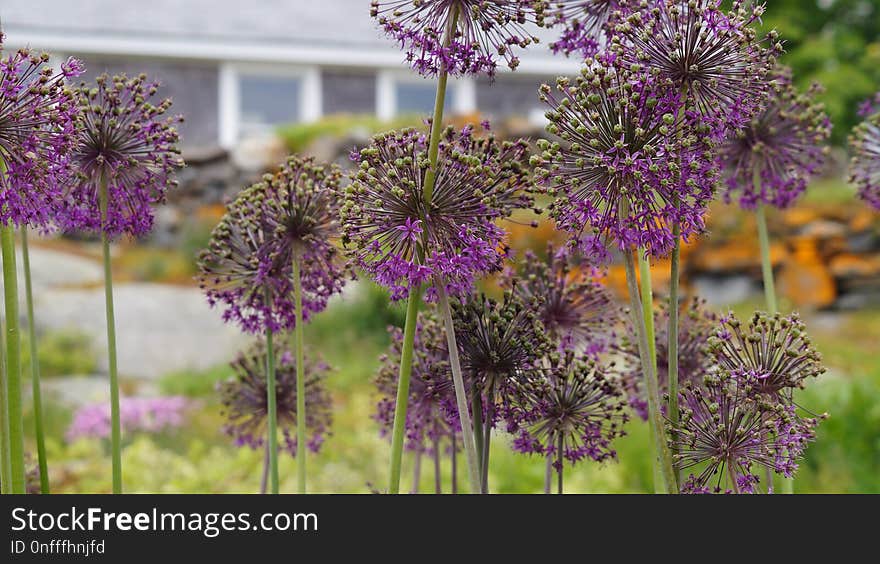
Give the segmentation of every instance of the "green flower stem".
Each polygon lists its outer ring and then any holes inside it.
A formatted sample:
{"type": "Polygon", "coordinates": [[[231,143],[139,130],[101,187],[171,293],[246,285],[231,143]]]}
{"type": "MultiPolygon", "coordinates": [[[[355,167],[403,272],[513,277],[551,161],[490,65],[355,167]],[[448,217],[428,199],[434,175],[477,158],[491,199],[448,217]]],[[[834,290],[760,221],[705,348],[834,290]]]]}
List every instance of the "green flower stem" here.
{"type": "Polygon", "coordinates": [[[28,322],[32,380],[32,392],[34,408],[35,428],[35,433],[37,448],[41,493],[46,494],[50,493],[43,421],[40,379],[40,368],[38,354],[38,340],[35,321],[27,227],[21,227],[21,239],[28,322]]]}
{"type": "MultiPolygon", "coordinates": [[[[660,404],[659,388],[655,370],[656,363],[653,359],[652,348],[650,344],[645,310],[650,306],[650,302],[643,304],[639,294],[634,260],[631,252],[623,252],[627,283],[631,304],[632,321],[636,328],[639,352],[643,371],[649,410],[649,420],[655,448],[655,453],[660,469],[663,491],[667,493],[676,493],[673,467],[670,452],[664,434],[664,422],[659,408],[660,404]]],[[[622,220],[626,221],[629,216],[630,207],[628,199],[624,198],[621,203],[620,213],[622,220]]],[[[643,252],[639,251],[639,260],[645,263],[642,269],[643,273],[648,265],[643,252]]],[[[650,277],[642,276],[643,280],[650,277]]],[[[644,290],[647,284],[643,284],[644,290]]]]}
{"type": "MultiPolygon", "coordinates": [[[[668,381],[667,385],[669,397],[667,411],[672,429],[677,429],[679,422],[679,332],[679,293],[680,271],[680,254],[681,246],[679,221],[674,221],[673,228],[674,245],[671,255],[670,278],[669,311],[667,338],[668,363],[667,367],[668,381]]],[[[676,487],[680,486],[680,472],[676,469],[675,473],[676,487]]],[[[674,203],[678,208],[678,197],[677,194],[674,198],[674,203]]],[[[676,453],[673,446],[673,455],[676,453]]]]}
{"type": "Polygon", "coordinates": [[[117,494],[122,493],[121,431],[120,412],[120,401],[118,377],[115,320],[109,236],[106,231],[108,200],[108,182],[106,176],[102,173],[100,180],[99,201],[102,225],[101,234],[104,275],[105,297],[105,308],[108,344],[108,364],[110,380],[111,420],[112,493],[117,494]]]}
{"type": "Polygon", "coordinates": [[[544,486],[544,494],[550,494],[551,492],[553,472],[554,472],[553,462],[554,460],[552,456],[547,456],[546,459],[545,477],[544,486]]]}
{"type": "Polygon", "coordinates": [[[413,288],[410,292],[406,316],[399,373],[391,446],[391,465],[388,492],[392,494],[399,494],[402,457],[405,434],[405,427],[412,365],[414,341],[419,307],[421,299],[421,288],[413,288]]]}
{"type": "MultiPolygon", "coordinates": [[[[276,379],[275,354],[273,339],[273,331],[270,327],[266,329],[266,365],[267,409],[267,445],[269,460],[270,485],[272,494],[279,494],[279,487],[278,454],[277,420],[276,379]]],[[[267,299],[267,304],[272,302],[267,299]]]]}
{"type": "Polygon", "coordinates": [[[479,392],[474,385],[472,392],[471,405],[471,411],[475,424],[473,428],[473,433],[476,451],[478,459],[478,465],[482,470],[483,443],[484,439],[483,434],[483,427],[479,423],[483,421],[482,404],[479,392]]]}
{"type": "MultiPolygon", "coordinates": [[[[490,451],[492,424],[494,417],[494,385],[489,394],[489,401],[488,408],[483,421],[482,454],[480,459],[481,469],[481,493],[488,494],[488,475],[490,451]]],[[[479,422],[475,423],[479,426],[479,422]]]]}
{"type": "Polygon", "coordinates": [[[465,391],[451,309],[446,291],[445,284],[438,280],[435,285],[439,300],[440,313],[444,319],[451,367],[457,407],[461,424],[465,455],[468,468],[472,493],[478,493],[482,490],[480,466],[474,438],[470,431],[480,424],[477,419],[472,423],[468,409],[467,396],[465,391]]]}
{"type": "Polygon", "coordinates": [[[306,408],[305,373],[303,325],[302,293],[300,255],[299,251],[295,249],[293,261],[293,275],[295,306],[295,325],[294,332],[296,368],[297,374],[296,385],[297,453],[297,473],[298,493],[305,494],[307,489],[306,468],[307,445],[306,430],[306,408]]]}
{"type": "Polygon", "coordinates": [[[417,451],[414,455],[413,478],[412,487],[410,493],[413,494],[417,494],[419,493],[421,477],[422,453],[421,451],[417,451]]]}
{"type": "Polygon", "coordinates": [[[14,229],[10,223],[0,227],[0,241],[2,245],[3,274],[6,320],[6,391],[8,426],[10,470],[8,491],[12,493],[25,493],[24,449],[21,389],[20,344],[17,277],[14,237],[14,229]]]}
{"type": "Polygon", "coordinates": [[[557,471],[558,475],[558,482],[557,493],[561,495],[563,492],[563,486],[564,444],[564,437],[561,433],[558,438],[557,451],[556,462],[557,460],[558,467],[557,471]]]}
{"type": "MultiPolygon", "coordinates": [[[[9,455],[9,421],[7,413],[7,406],[5,356],[5,346],[4,339],[0,338],[0,489],[1,494],[12,493],[8,491],[10,483],[9,481],[11,474],[11,461],[9,455]]],[[[5,327],[5,322],[0,324],[0,328],[5,327]]]]}
{"type": "Polygon", "coordinates": [[[775,286],[772,263],[770,253],[770,244],[766,218],[765,208],[763,203],[759,203],[756,212],[756,219],[759,238],[764,289],[766,304],[768,310],[771,314],[779,312],[778,308],[775,290],[775,286]]]}

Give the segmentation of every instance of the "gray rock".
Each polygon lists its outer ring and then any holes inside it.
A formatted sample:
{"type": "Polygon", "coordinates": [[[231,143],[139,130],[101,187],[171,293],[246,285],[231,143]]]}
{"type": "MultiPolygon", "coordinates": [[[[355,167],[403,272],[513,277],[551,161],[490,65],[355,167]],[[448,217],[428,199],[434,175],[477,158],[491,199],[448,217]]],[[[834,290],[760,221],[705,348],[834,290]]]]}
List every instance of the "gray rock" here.
{"type": "Polygon", "coordinates": [[[709,305],[728,305],[744,301],[760,292],[760,287],[747,275],[732,275],[727,277],[713,276],[698,276],[694,278],[693,283],[696,294],[707,300],[709,305]]]}

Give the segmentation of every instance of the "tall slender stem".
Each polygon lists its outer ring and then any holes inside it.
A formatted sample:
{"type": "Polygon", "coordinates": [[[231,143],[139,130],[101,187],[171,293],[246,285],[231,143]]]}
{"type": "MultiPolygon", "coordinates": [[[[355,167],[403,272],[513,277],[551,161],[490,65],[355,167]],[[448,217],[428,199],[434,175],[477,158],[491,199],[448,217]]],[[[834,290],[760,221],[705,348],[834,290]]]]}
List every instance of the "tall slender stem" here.
{"type": "Polygon", "coordinates": [[[415,456],[413,472],[413,480],[411,492],[413,494],[418,494],[420,489],[421,467],[421,463],[423,454],[420,450],[415,452],[415,456]]]}
{"type": "Polygon", "coordinates": [[[478,457],[474,438],[471,434],[473,426],[468,409],[467,397],[464,386],[452,314],[445,285],[442,281],[437,280],[434,285],[438,295],[440,311],[445,323],[449,358],[452,374],[457,407],[462,431],[466,462],[468,467],[472,494],[481,492],[481,477],[478,457]]]}
{"type": "Polygon", "coordinates": [[[762,272],[766,305],[770,313],[778,313],[778,309],[775,288],[775,284],[772,263],[770,253],[770,244],[766,218],[765,208],[763,203],[759,203],[756,212],[756,217],[759,239],[761,255],[762,272]]]}
{"type": "Polygon", "coordinates": [[[563,492],[563,488],[564,450],[564,437],[560,432],[557,442],[557,453],[556,457],[558,477],[557,493],[561,495],[563,492]]]}
{"type": "Polygon", "coordinates": [[[17,277],[14,238],[14,229],[10,223],[0,227],[0,239],[2,243],[3,276],[6,319],[6,391],[10,463],[9,486],[6,491],[13,493],[25,493],[24,447],[21,390],[20,343],[17,277]]]}
{"type": "Polygon", "coordinates": [[[546,458],[545,478],[544,485],[544,494],[551,494],[552,481],[554,466],[553,464],[554,460],[553,456],[549,455],[546,458]]]}
{"type": "MultiPolygon", "coordinates": [[[[640,296],[636,277],[635,264],[631,251],[624,251],[623,255],[628,289],[632,308],[632,321],[637,330],[639,354],[641,360],[644,377],[649,410],[649,420],[655,447],[655,453],[662,478],[663,491],[667,493],[675,493],[674,471],[668,446],[664,436],[664,426],[662,416],[659,409],[660,403],[659,390],[655,369],[655,363],[652,359],[645,310],[650,305],[646,303],[644,309],[640,296]]],[[[620,213],[621,219],[625,221],[629,216],[630,205],[628,199],[624,198],[621,203],[620,213]]],[[[643,254],[640,250],[640,260],[646,260],[642,258],[643,254]]]]}
{"type": "Polygon", "coordinates": [[[435,494],[441,494],[442,492],[441,456],[440,455],[440,443],[439,438],[433,438],[433,454],[434,472],[435,494]]]}
{"type": "MultiPolygon", "coordinates": [[[[679,422],[679,331],[679,301],[680,255],[681,244],[680,235],[680,222],[676,219],[673,225],[674,244],[671,256],[670,277],[670,289],[668,311],[667,352],[667,388],[669,396],[667,412],[673,432],[677,429],[679,422]]],[[[675,473],[676,487],[680,485],[680,472],[676,469],[675,473]]],[[[677,192],[673,198],[676,208],[680,205],[677,192]]],[[[673,455],[676,453],[673,446],[673,455]]]]}
{"type": "Polygon", "coordinates": [[[270,453],[268,441],[267,441],[264,448],[264,452],[262,472],[260,490],[260,494],[266,494],[267,490],[269,469],[270,461],[270,453]]]}
{"type": "Polygon", "coordinates": [[[474,421],[473,432],[475,447],[477,453],[479,469],[482,469],[483,451],[483,427],[482,423],[483,419],[482,400],[481,394],[475,385],[473,387],[471,401],[471,410],[474,421]]]}
{"type": "MultiPolygon", "coordinates": [[[[277,426],[276,372],[273,333],[272,328],[266,328],[266,365],[267,421],[267,446],[269,453],[270,485],[272,494],[279,494],[278,447],[277,426]]],[[[267,295],[266,303],[271,303],[267,295]]],[[[299,452],[301,445],[296,445],[299,452]]]]}
{"type": "Polygon", "coordinates": [[[31,272],[30,264],[27,227],[23,226],[20,231],[24,274],[28,322],[32,387],[32,393],[34,408],[35,434],[37,449],[41,493],[46,495],[50,492],[48,476],[48,472],[42,411],[42,404],[40,380],[40,368],[38,354],[38,339],[35,321],[31,272]]]}
{"type": "Polygon", "coordinates": [[[100,178],[99,201],[101,216],[101,236],[104,276],[105,298],[105,309],[108,344],[108,366],[110,381],[112,482],[112,490],[114,494],[122,493],[121,431],[120,412],[120,399],[118,377],[116,335],[110,248],[109,236],[107,232],[108,190],[108,181],[104,172],[100,178]]]}
{"type": "Polygon", "coordinates": [[[306,478],[306,464],[307,448],[306,429],[307,425],[306,412],[305,372],[304,349],[304,338],[301,273],[300,259],[301,255],[298,249],[294,249],[293,262],[293,275],[295,306],[295,325],[294,332],[296,367],[297,376],[296,383],[296,416],[297,426],[296,430],[297,440],[297,473],[298,493],[305,494],[307,489],[306,478]]]}
{"type": "Polygon", "coordinates": [[[488,475],[490,451],[491,437],[494,414],[494,387],[490,392],[489,397],[488,408],[485,414],[483,424],[483,434],[482,455],[480,460],[481,466],[481,493],[488,494],[488,475]]]}
{"type": "MultiPolygon", "coordinates": [[[[10,482],[11,472],[11,461],[9,453],[9,426],[7,396],[6,367],[5,354],[5,340],[0,337],[0,489],[3,494],[11,493],[11,486],[10,482]]],[[[5,328],[5,322],[0,323],[0,328],[5,328]]]]}
{"type": "Polygon", "coordinates": [[[399,489],[407,410],[408,404],[414,342],[419,306],[421,299],[421,288],[414,288],[410,291],[405,322],[401,356],[391,444],[391,465],[388,491],[392,494],[399,494],[399,489]]]}

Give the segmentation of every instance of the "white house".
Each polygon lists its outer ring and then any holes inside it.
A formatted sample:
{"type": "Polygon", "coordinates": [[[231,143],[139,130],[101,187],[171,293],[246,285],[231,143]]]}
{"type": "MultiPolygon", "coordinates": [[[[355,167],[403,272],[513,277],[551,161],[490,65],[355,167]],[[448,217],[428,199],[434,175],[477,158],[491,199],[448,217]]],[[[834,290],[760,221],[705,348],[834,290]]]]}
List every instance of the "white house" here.
{"type": "MultiPolygon", "coordinates": [[[[216,145],[231,148],[246,134],[289,122],[308,122],[333,113],[374,113],[385,119],[406,112],[428,112],[433,106],[434,84],[410,72],[399,49],[379,31],[369,15],[370,0],[1,0],[0,17],[6,36],[6,48],[26,46],[51,52],[57,58],[74,55],[86,62],[87,80],[102,72],[146,73],[163,84],[163,94],[173,97],[176,111],[187,116],[182,130],[184,145],[216,145]]],[[[502,61],[494,84],[483,78],[467,78],[450,81],[449,111],[463,113],[478,111],[495,118],[516,114],[539,117],[543,112],[537,99],[537,87],[561,74],[575,74],[579,64],[551,54],[545,42],[521,53],[522,64],[515,73],[508,72],[502,61]]],[[[552,39],[552,31],[536,30],[538,37],[552,39]]]]}

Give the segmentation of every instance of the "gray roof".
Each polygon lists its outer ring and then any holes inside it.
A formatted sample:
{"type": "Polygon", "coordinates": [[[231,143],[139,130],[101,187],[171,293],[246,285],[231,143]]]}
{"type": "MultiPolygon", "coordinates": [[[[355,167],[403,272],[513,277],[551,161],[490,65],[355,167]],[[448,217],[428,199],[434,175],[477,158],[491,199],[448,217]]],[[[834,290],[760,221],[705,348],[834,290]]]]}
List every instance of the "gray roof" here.
{"type": "MultiPolygon", "coordinates": [[[[385,38],[369,15],[370,0],[66,0],[1,0],[0,19],[11,43],[18,37],[47,36],[59,37],[118,38],[145,41],[181,40],[253,46],[312,47],[394,50],[393,44],[385,38]]],[[[521,53],[522,60],[550,58],[546,44],[533,47],[531,53],[521,53]]],[[[546,31],[535,29],[536,35],[549,37],[546,31]]]]}

